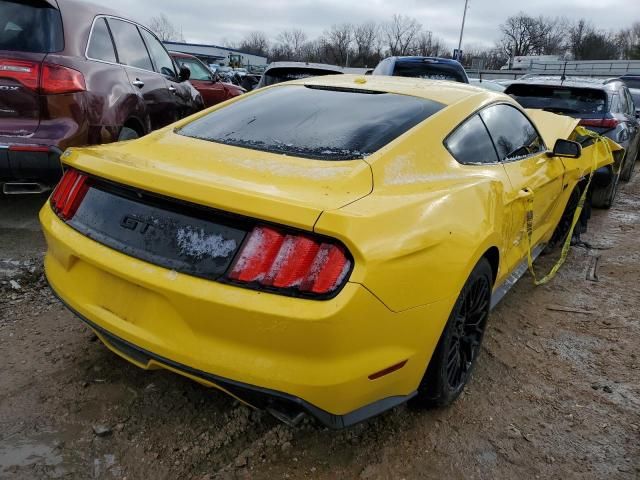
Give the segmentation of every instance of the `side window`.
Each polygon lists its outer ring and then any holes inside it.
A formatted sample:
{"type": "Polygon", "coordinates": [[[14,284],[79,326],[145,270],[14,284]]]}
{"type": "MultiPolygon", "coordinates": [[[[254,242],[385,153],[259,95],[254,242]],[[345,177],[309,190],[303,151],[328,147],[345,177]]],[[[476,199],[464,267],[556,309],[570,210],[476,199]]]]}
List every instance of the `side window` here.
{"type": "Polygon", "coordinates": [[[447,148],[458,162],[464,164],[475,164],[498,163],[498,158],[491,139],[483,122],[478,115],[475,115],[463,123],[446,139],[445,144],[447,148]]]}
{"type": "Polygon", "coordinates": [[[140,28],[143,37],[155,66],[156,71],[170,77],[174,78],[177,76],[175,72],[173,62],[164,48],[156,38],[146,30],[142,28],[140,28]]]}
{"type": "Polygon", "coordinates": [[[634,105],[634,101],[628,89],[626,87],[624,90],[627,100],[627,106],[628,106],[627,110],[627,114],[631,116],[635,116],[635,108],[638,107],[634,105]]]}
{"type": "Polygon", "coordinates": [[[618,94],[615,94],[610,97],[610,104],[609,111],[613,113],[620,113],[621,111],[621,105],[618,94]]]}
{"type": "Polygon", "coordinates": [[[501,161],[515,160],[541,152],[545,150],[545,145],[532,123],[517,109],[508,105],[500,104],[485,108],[480,114],[492,138],[501,161]]]}
{"type": "Polygon", "coordinates": [[[618,95],[620,104],[619,103],[619,108],[616,113],[622,113],[626,114],[629,109],[627,99],[622,90],[621,90],[618,95]]]}
{"type": "Polygon", "coordinates": [[[98,18],[93,27],[87,50],[87,56],[93,59],[106,61],[115,63],[117,61],[113,43],[104,18],[98,18]]]}
{"type": "Polygon", "coordinates": [[[108,23],[114,38],[118,55],[119,62],[126,65],[147,70],[153,71],[153,67],[149,55],[140,35],[137,28],[134,24],[120,20],[109,18],[108,23]]]}

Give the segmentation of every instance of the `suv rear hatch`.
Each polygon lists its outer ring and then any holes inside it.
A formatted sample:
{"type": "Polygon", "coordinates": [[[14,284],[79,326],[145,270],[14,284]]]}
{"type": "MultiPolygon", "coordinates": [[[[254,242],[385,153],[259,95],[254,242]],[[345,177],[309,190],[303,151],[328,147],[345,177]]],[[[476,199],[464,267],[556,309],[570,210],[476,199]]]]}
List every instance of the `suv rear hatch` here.
{"type": "Polygon", "coordinates": [[[16,1],[10,0],[0,0],[0,75],[0,136],[27,136],[33,134],[39,126],[40,118],[39,84],[42,65],[47,53],[63,50],[63,35],[62,22],[59,10],[53,7],[51,2],[39,0],[16,1]]]}
{"type": "Polygon", "coordinates": [[[582,125],[601,134],[613,127],[607,123],[615,121],[608,116],[607,94],[603,89],[583,87],[547,85],[510,84],[504,92],[510,95],[526,109],[539,109],[558,114],[564,114],[580,120],[582,125]]]}

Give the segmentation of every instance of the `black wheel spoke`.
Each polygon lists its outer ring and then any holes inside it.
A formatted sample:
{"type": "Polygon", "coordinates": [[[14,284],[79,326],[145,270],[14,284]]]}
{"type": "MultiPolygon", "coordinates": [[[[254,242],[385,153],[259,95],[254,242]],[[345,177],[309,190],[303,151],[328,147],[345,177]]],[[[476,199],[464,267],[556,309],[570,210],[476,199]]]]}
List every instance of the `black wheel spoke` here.
{"type": "Polygon", "coordinates": [[[453,325],[451,327],[449,347],[446,358],[446,372],[449,385],[455,389],[459,388],[465,381],[471,367],[477,355],[488,315],[490,298],[490,283],[486,277],[480,277],[463,288],[461,299],[457,302],[452,318],[453,325]]]}

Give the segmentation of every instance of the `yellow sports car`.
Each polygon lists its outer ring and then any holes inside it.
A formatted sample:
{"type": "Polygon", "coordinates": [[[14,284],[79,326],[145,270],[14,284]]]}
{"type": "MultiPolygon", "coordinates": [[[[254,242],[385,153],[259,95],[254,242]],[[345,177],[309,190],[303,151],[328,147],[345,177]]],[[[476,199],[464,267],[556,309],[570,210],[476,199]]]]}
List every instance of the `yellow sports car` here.
{"type": "Polygon", "coordinates": [[[110,349],[141,368],[165,368],[219,389],[291,423],[308,413],[330,427],[348,426],[413,398],[425,405],[447,405],[462,391],[477,357],[490,309],[526,269],[528,238],[526,228],[527,205],[532,205],[531,240],[535,255],[545,245],[564,236],[589,171],[611,162],[611,156],[572,141],[577,120],[539,111],[524,111],[508,96],[457,83],[399,78],[340,75],[284,83],[243,95],[137,140],[99,147],[71,149],[63,155],[64,176],[40,214],[48,246],[45,262],[47,280],[60,299],[92,328],[110,349]]]}

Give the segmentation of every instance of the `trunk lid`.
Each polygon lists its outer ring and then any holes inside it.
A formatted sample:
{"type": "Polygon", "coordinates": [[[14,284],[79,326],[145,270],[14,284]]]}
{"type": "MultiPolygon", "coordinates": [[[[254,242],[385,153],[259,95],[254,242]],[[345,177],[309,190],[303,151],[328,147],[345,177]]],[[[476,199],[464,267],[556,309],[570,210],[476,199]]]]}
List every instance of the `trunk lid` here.
{"type": "Polygon", "coordinates": [[[39,126],[40,120],[40,101],[38,92],[39,74],[42,62],[47,54],[4,51],[0,50],[0,135],[7,136],[27,136],[33,134],[39,126]]]}
{"type": "Polygon", "coordinates": [[[27,136],[33,134],[39,126],[41,113],[40,109],[39,86],[42,63],[48,53],[61,51],[64,45],[61,17],[55,2],[38,0],[19,2],[11,0],[0,0],[0,74],[0,136],[27,136]]]}
{"type": "Polygon", "coordinates": [[[323,210],[337,209],[369,194],[373,186],[371,170],[364,160],[332,161],[314,160],[241,148],[178,135],[167,128],[139,140],[90,148],[74,149],[62,159],[64,163],[90,174],[145,191],[239,215],[292,226],[310,231],[323,210]]]}

